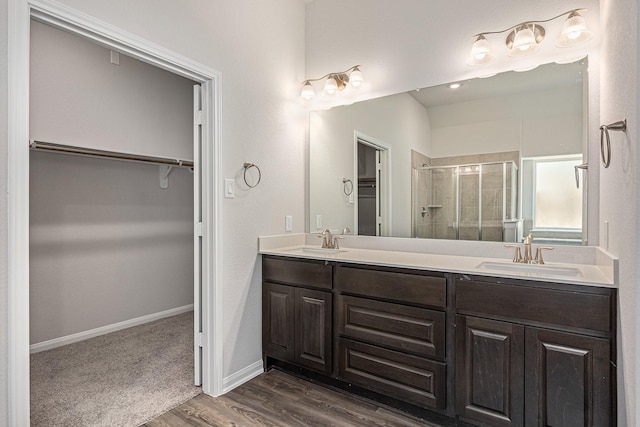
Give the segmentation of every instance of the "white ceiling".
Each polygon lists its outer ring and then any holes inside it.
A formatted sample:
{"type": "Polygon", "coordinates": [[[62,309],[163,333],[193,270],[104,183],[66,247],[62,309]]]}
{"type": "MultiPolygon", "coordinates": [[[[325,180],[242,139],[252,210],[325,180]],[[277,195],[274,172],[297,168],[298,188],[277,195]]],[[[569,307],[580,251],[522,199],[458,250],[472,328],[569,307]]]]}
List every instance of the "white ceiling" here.
{"type": "Polygon", "coordinates": [[[459,89],[450,89],[447,84],[410,91],[410,95],[427,108],[439,105],[458,103],[488,97],[497,97],[508,94],[524,93],[534,91],[546,90],[578,84],[582,85],[583,75],[585,67],[585,60],[580,60],[573,63],[560,65],[556,63],[545,64],[526,72],[518,72],[512,71],[501,73],[489,78],[477,78],[458,82],[463,84],[459,89]]]}

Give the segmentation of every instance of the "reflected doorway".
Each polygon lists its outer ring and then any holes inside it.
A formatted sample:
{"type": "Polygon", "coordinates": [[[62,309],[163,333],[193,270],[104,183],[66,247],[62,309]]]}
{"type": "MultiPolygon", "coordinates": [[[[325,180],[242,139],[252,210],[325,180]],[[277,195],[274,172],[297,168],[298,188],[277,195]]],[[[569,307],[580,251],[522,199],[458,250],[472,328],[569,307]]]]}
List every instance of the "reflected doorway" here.
{"type": "Polygon", "coordinates": [[[355,212],[356,234],[368,236],[389,236],[389,222],[390,185],[389,157],[390,153],[388,145],[372,138],[361,135],[356,135],[356,156],[357,188],[355,212]]]}

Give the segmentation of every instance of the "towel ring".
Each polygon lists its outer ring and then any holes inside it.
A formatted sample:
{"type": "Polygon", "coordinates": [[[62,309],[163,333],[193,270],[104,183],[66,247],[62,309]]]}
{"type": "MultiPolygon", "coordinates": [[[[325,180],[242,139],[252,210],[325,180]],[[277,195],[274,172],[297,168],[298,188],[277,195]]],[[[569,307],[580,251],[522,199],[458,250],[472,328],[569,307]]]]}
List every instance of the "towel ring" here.
{"type": "Polygon", "coordinates": [[[248,163],[244,163],[244,169],[243,178],[246,185],[250,188],[254,188],[260,183],[261,179],[261,173],[260,169],[256,164],[246,162],[248,163]],[[250,185],[248,181],[247,180],[247,171],[251,169],[251,168],[255,168],[257,170],[258,174],[258,178],[257,182],[253,185],[250,185]]]}
{"type": "Polygon", "coordinates": [[[601,135],[600,136],[600,147],[602,163],[605,169],[610,166],[611,154],[611,146],[610,139],[609,130],[626,132],[627,126],[626,118],[621,121],[615,122],[608,125],[601,125],[600,128],[601,135]],[[605,138],[606,140],[606,155],[605,152],[605,138]]]}
{"type": "Polygon", "coordinates": [[[353,182],[349,179],[345,178],[344,177],[342,181],[343,183],[343,191],[346,196],[350,196],[353,192],[353,182]]]}

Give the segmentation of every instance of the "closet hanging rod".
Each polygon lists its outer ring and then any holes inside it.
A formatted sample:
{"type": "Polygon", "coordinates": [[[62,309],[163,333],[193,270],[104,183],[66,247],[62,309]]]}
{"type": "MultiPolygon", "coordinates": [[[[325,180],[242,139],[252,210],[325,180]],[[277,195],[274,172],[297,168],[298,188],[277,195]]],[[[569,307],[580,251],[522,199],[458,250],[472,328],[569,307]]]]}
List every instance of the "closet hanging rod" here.
{"type": "Polygon", "coordinates": [[[78,147],[39,141],[30,141],[30,148],[34,150],[46,151],[97,157],[122,160],[149,163],[166,165],[179,166],[193,168],[195,164],[191,161],[159,157],[147,156],[87,148],[78,147]]]}

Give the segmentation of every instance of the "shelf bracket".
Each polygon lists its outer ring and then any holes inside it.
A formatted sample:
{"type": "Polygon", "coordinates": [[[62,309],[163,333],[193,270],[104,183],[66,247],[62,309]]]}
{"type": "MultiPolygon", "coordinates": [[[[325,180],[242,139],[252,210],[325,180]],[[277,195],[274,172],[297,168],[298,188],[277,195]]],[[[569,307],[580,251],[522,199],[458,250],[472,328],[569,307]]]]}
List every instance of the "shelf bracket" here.
{"type": "Polygon", "coordinates": [[[174,166],[170,165],[159,165],[159,171],[160,187],[163,189],[167,189],[169,185],[169,176],[174,166]]]}

